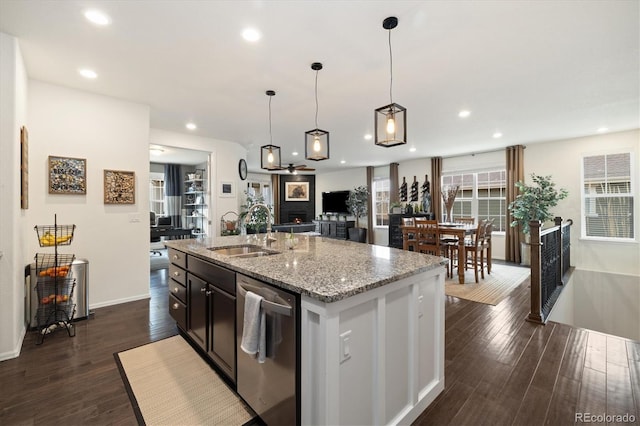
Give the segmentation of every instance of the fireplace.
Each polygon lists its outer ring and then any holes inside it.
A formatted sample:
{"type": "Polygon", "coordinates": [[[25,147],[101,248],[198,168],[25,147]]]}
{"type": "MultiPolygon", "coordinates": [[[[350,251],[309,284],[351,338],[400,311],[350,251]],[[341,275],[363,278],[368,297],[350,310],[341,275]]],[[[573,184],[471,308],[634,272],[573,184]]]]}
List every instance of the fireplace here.
{"type": "Polygon", "coordinates": [[[305,211],[289,211],[287,214],[287,223],[297,223],[295,224],[303,223],[307,222],[307,215],[305,211]]]}

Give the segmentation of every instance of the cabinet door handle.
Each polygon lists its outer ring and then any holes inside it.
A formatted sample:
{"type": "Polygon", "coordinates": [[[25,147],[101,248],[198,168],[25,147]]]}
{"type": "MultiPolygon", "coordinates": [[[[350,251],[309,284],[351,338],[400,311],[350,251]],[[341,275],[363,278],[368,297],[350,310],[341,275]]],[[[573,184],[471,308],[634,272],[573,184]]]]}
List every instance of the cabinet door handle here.
{"type": "Polygon", "coordinates": [[[180,257],[176,254],[174,254],[172,258],[174,260],[178,260],[179,258],[180,257]]]}
{"type": "Polygon", "coordinates": [[[212,293],[212,291],[206,291],[205,294],[206,296],[210,296],[212,293]]]}
{"type": "Polygon", "coordinates": [[[206,292],[206,290],[207,292],[206,287],[203,287],[199,290],[203,293],[206,292]]]}
{"type": "Polygon", "coordinates": [[[180,272],[178,271],[174,271],[174,273],[173,273],[175,277],[179,277],[180,276],[180,272]]]}
{"type": "Polygon", "coordinates": [[[179,288],[177,287],[174,288],[174,293],[178,293],[179,292],[179,288]]]}
{"type": "Polygon", "coordinates": [[[173,309],[176,310],[179,308],[179,304],[178,303],[174,303],[172,306],[173,309]]]}

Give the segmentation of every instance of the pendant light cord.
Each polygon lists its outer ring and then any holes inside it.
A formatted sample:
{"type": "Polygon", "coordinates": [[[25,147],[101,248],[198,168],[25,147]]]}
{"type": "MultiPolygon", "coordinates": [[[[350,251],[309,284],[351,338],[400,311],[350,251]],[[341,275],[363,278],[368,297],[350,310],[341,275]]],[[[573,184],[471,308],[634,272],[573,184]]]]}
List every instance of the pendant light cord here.
{"type": "Polygon", "coordinates": [[[272,96],[269,96],[269,125],[270,141],[270,145],[273,145],[272,140],[272,133],[271,114],[271,102],[272,96]]]}
{"type": "Polygon", "coordinates": [[[318,70],[316,70],[315,83],[315,101],[316,105],[315,118],[315,127],[318,128],[318,81],[318,70]]]}
{"type": "Polygon", "coordinates": [[[388,30],[389,38],[388,42],[389,44],[390,67],[390,104],[393,104],[392,97],[393,74],[393,60],[392,56],[391,35],[391,29],[388,30]]]}

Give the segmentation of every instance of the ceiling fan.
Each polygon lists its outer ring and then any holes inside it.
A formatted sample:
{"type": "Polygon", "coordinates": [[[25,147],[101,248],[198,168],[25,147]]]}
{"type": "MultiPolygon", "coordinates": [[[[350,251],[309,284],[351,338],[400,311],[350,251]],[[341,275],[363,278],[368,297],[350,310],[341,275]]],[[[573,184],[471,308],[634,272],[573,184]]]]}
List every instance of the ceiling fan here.
{"type": "Polygon", "coordinates": [[[282,170],[286,170],[289,173],[294,174],[298,171],[315,171],[315,169],[314,168],[310,168],[303,164],[296,165],[292,163],[289,163],[287,167],[282,167],[282,170]]]}

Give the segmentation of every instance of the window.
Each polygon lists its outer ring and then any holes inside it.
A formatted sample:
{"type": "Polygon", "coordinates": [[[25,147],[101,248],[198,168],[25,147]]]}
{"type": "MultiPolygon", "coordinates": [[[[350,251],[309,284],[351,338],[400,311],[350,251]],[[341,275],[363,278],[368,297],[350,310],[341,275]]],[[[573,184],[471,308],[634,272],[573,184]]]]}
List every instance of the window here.
{"type": "Polygon", "coordinates": [[[583,218],[582,237],[614,239],[634,239],[634,233],[634,199],[633,195],[636,182],[632,181],[631,153],[618,153],[583,157],[583,170],[582,174],[583,192],[582,214],[583,218]]]}
{"type": "Polygon", "coordinates": [[[165,215],[164,200],[165,193],[164,186],[164,173],[155,173],[151,172],[150,177],[149,209],[157,215],[165,215]]]}
{"type": "MultiPolygon", "coordinates": [[[[441,179],[442,188],[453,185],[459,185],[460,188],[452,209],[453,220],[461,217],[476,217],[476,223],[485,219],[494,219],[494,231],[502,232],[506,231],[506,170],[495,170],[494,171],[472,172],[443,175],[441,179]]],[[[444,205],[442,211],[443,216],[441,220],[446,220],[444,205]]]]}
{"type": "Polygon", "coordinates": [[[388,226],[389,222],[388,211],[389,213],[390,187],[390,180],[387,178],[381,178],[379,179],[374,179],[373,184],[373,209],[374,225],[375,227],[388,226]]]}

